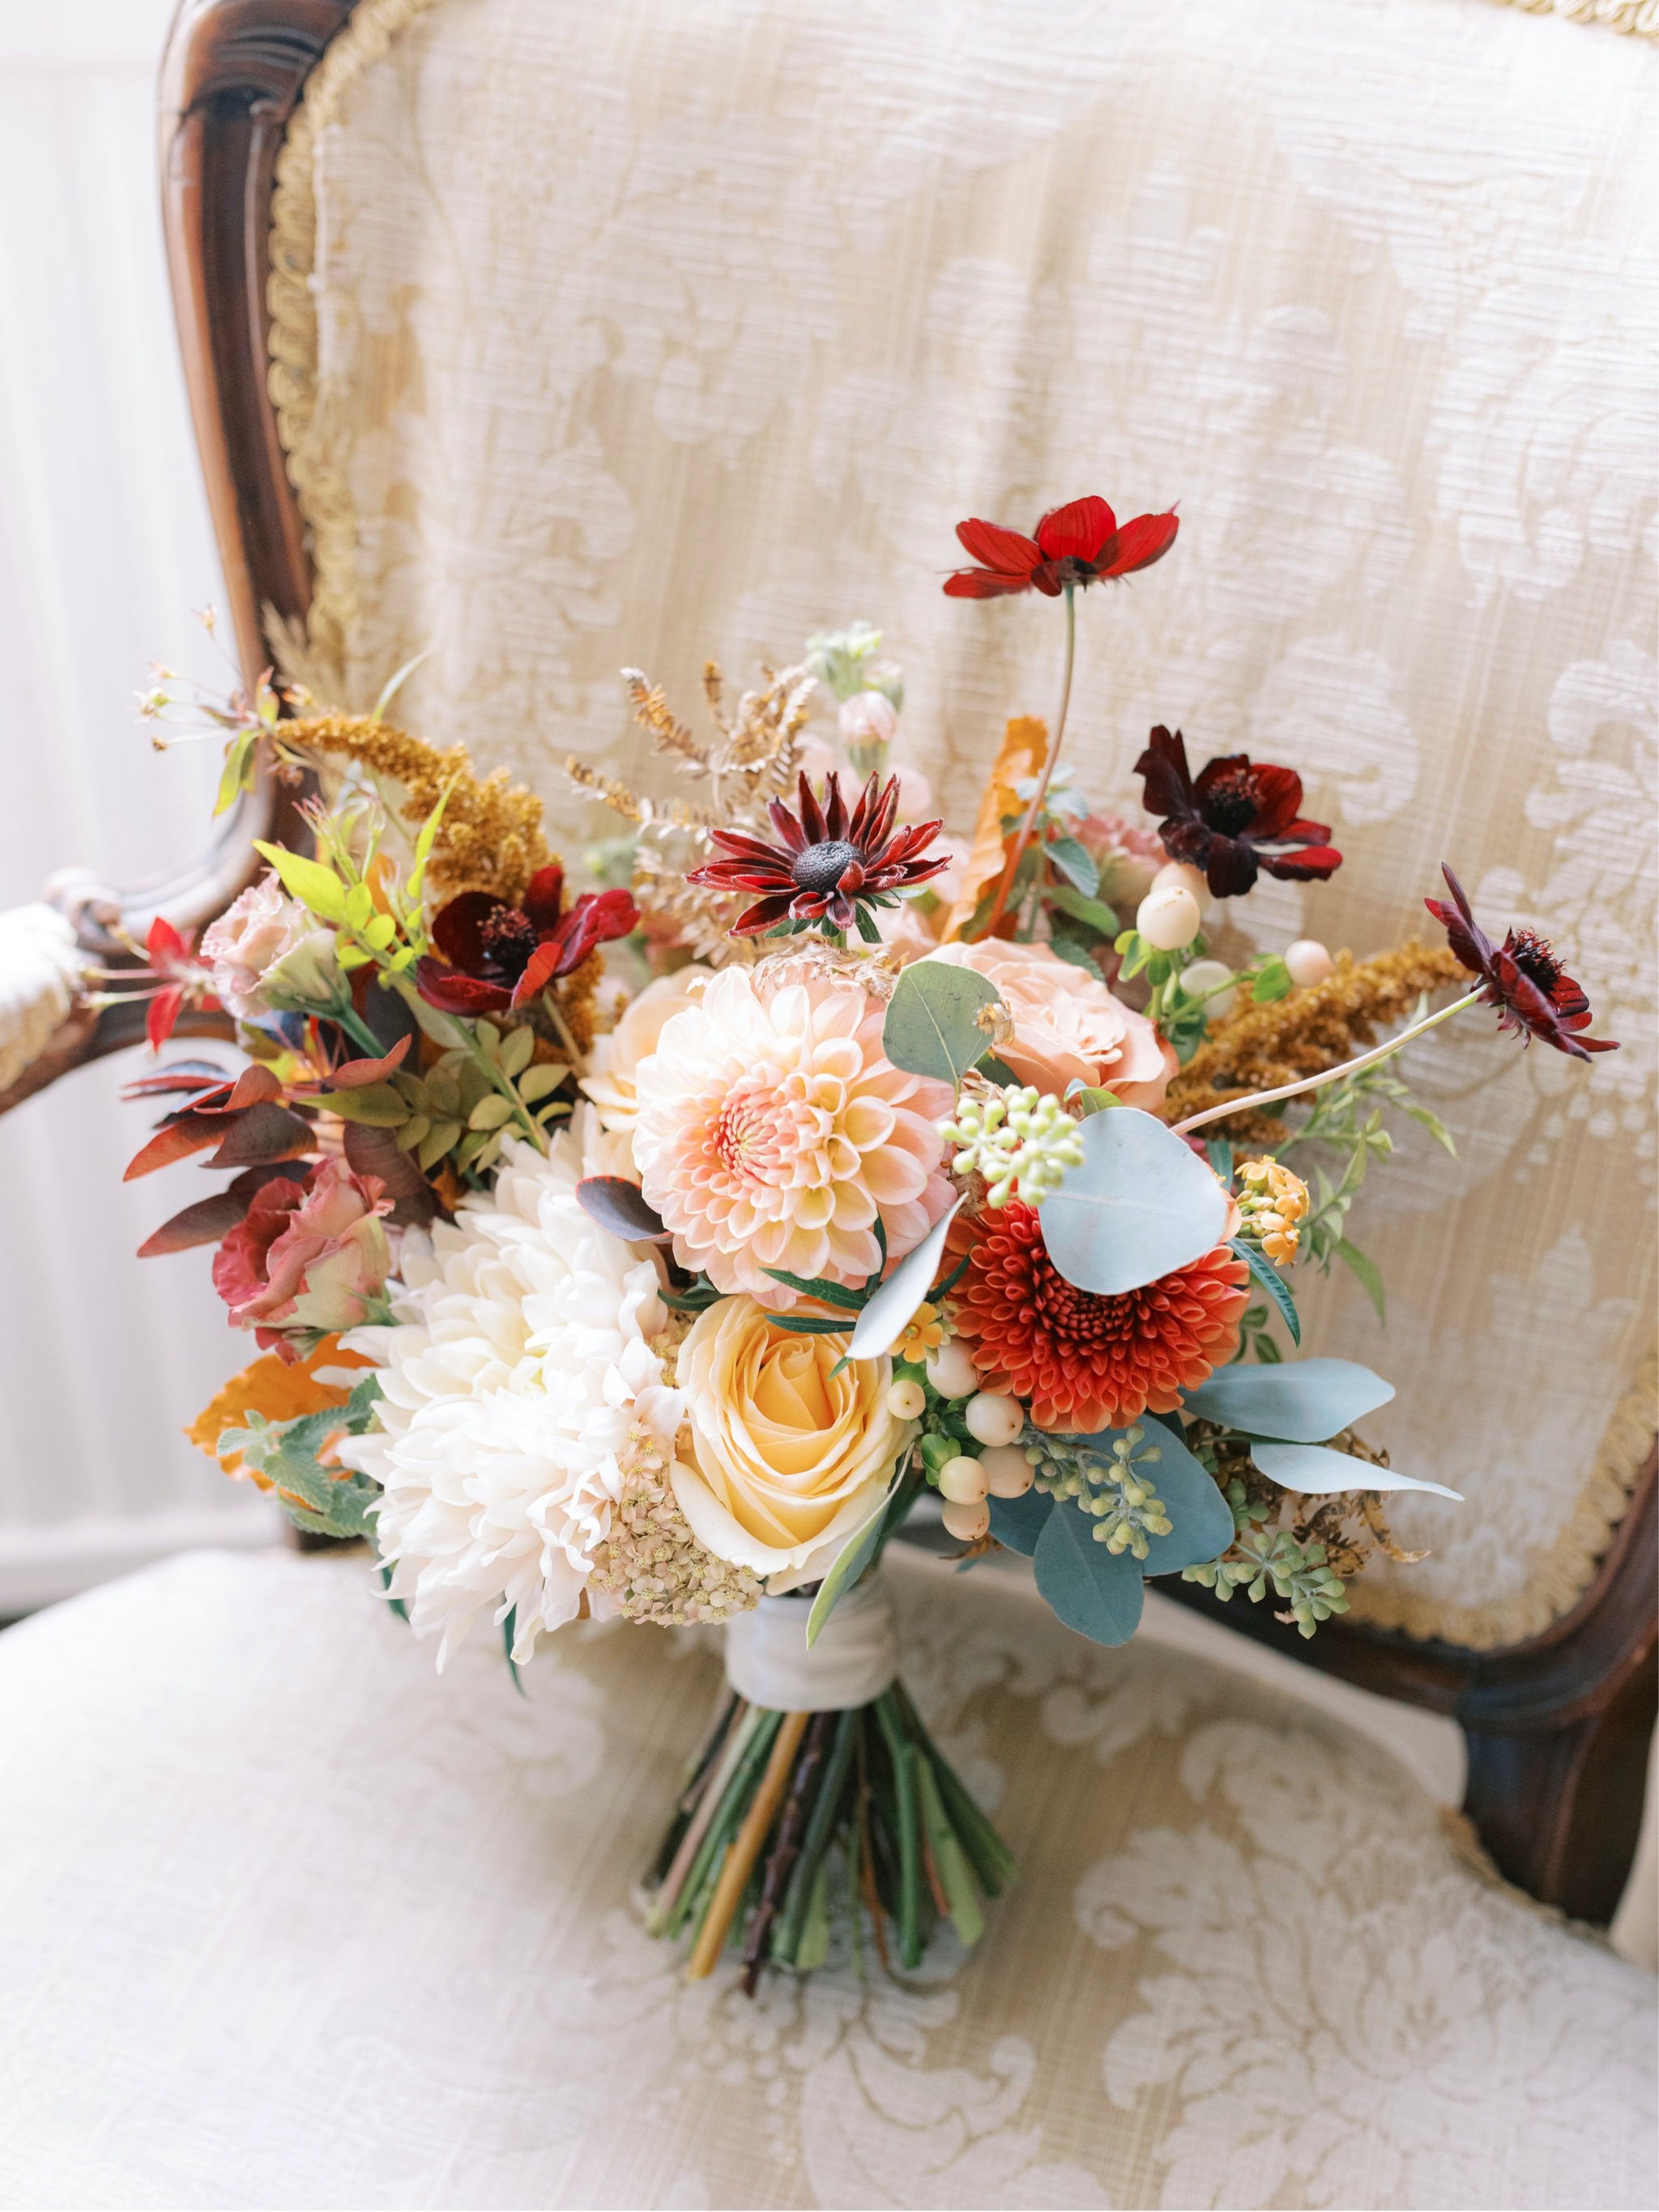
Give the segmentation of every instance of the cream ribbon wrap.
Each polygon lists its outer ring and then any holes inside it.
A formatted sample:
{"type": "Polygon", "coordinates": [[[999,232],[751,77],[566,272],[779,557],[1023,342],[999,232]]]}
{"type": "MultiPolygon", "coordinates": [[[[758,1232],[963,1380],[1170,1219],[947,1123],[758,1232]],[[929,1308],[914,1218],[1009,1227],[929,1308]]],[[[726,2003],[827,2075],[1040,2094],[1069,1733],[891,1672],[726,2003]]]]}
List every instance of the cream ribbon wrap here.
{"type": "Polygon", "coordinates": [[[819,1712],[855,1709],[871,1702],[890,1686],[898,1674],[898,1656],[891,1601],[879,1573],[866,1577],[839,1600],[810,1650],[805,1641],[811,1604],[805,1597],[763,1597],[752,1610],[735,1616],[726,1626],[726,1672],[732,1686],[750,1703],[771,1711],[819,1712]]]}

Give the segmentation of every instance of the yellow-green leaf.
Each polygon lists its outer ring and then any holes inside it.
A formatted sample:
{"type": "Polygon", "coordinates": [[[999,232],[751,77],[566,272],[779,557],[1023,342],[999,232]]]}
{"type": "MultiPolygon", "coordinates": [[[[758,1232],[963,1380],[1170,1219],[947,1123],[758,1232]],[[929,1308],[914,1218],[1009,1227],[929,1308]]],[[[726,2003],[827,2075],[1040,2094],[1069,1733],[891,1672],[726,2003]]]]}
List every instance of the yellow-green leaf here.
{"type": "Polygon", "coordinates": [[[389,947],[397,933],[397,925],[390,915],[377,914],[360,928],[364,943],[377,951],[382,951],[389,947]]]}
{"type": "Polygon", "coordinates": [[[419,1146],[418,1156],[419,1164],[423,1170],[430,1170],[452,1148],[462,1134],[461,1124],[456,1120],[446,1120],[435,1123],[419,1146]]]}
{"type": "Polygon", "coordinates": [[[489,1132],[497,1129],[511,1116],[513,1110],[511,1103],[506,1097],[492,1092],[473,1108],[468,1118],[469,1130],[489,1132]]]}
{"type": "Polygon", "coordinates": [[[332,1093],[321,1093],[315,1103],[346,1120],[372,1127],[396,1127],[410,1119],[409,1104],[389,1083],[380,1082],[332,1093]]]}
{"type": "Polygon", "coordinates": [[[570,1072],[564,1063],[547,1062],[528,1067],[517,1085],[521,1097],[527,1103],[536,1103],[556,1091],[570,1072]]]}
{"type": "Polygon", "coordinates": [[[499,1066],[509,1078],[517,1078],[528,1066],[535,1049],[536,1037],[534,1030],[526,1024],[508,1032],[502,1041],[498,1057],[499,1066]]]}
{"type": "Polygon", "coordinates": [[[255,840],[255,848],[270,864],[286,890],[320,919],[341,924],[345,919],[346,890],[337,877],[326,866],[267,842],[255,840]]]}

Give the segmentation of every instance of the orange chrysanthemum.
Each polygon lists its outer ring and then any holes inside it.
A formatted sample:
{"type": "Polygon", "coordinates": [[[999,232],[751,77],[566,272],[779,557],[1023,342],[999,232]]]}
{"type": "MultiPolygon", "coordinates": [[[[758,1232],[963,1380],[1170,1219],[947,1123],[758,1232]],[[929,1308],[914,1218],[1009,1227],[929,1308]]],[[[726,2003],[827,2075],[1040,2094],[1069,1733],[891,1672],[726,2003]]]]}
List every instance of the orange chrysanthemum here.
{"type": "Polygon", "coordinates": [[[1086,1434],[1124,1425],[1146,1413],[1176,1411],[1182,1390],[1197,1386],[1237,1347],[1239,1318],[1248,1303],[1248,1268],[1224,1243],[1193,1264],[1132,1292],[1106,1297],[1081,1291],[1062,1278],[1046,1252],[1037,1212],[1016,1200],[971,1224],[968,1268],[952,1297],[955,1324],[987,1389],[1012,1393],[1028,1403],[1034,1425],[1049,1431],[1086,1434]]]}

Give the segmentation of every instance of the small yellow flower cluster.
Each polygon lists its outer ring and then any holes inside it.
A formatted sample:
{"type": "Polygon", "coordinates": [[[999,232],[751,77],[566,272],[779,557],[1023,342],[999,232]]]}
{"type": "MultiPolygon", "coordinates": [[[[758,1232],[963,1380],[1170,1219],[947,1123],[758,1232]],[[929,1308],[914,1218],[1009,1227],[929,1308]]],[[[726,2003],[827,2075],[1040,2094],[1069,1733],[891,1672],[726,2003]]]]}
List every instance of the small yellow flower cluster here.
{"type": "Polygon", "coordinates": [[[1291,1265],[1298,1255],[1299,1224],[1308,1213],[1309,1194],[1306,1186],[1296,1174],[1274,1159],[1264,1158],[1240,1162],[1237,1170],[1243,1234],[1260,1243],[1267,1258],[1281,1265],[1291,1265]]]}
{"type": "Polygon", "coordinates": [[[924,1302],[918,1309],[895,1348],[895,1358],[902,1362],[918,1365],[925,1364],[928,1358],[941,1348],[945,1340],[945,1331],[938,1307],[924,1302]]]}
{"type": "Polygon", "coordinates": [[[696,1541],[665,1481],[662,1452],[648,1429],[641,1424],[632,1428],[622,1457],[624,1487],[612,1511],[610,1535],[594,1550],[591,1588],[613,1594],[625,1619],[665,1626],[722,1622],[754,1607],[763,1592],[762,1582],[748,1570],[721,1559],[696,1541]]]}

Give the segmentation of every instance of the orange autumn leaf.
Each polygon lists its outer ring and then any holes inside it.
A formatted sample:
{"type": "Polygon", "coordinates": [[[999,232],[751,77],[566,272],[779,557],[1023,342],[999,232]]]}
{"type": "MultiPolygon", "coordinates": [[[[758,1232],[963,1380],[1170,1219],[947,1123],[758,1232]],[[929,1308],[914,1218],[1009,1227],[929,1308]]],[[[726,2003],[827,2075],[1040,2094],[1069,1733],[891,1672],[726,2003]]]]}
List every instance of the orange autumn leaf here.
{"type": "Polygon", "coordinates": [[[262,1356],[227,1382],[185,1432],[194,1445],[218,1461],[226,1474],[234,1480],[251,1480],[262,1488],[272,1487],[268,1480],[241,1462],[234,1452],[220,1454],[217,1443],[225,1431],[246,1426],[250,1411],[276,1423],[347,1404],[349,1391],[319,1379],[319,1369],[340,1367],[371,1367],[374,1362],[341,1347],[337,1335],[325,1338],[307,1358],[290,1365],[274,1353],[262,1356]]]}
{"type": "Polygon", "coordinates": [[[950,909],[941,941],[955,940],[971,920],[985,890],[998,881],[1006,862],[1006,842],[1002,825],[1005,817],[1024,814],[1024,806],[1015,788],[1018,782],[1039,776],[1048,752],[1047,725],[1039,718],[1016,716],[1010,720],[982,797],[963,877],[962,894],[950,909]]]}

